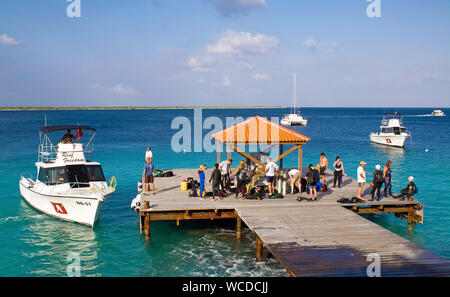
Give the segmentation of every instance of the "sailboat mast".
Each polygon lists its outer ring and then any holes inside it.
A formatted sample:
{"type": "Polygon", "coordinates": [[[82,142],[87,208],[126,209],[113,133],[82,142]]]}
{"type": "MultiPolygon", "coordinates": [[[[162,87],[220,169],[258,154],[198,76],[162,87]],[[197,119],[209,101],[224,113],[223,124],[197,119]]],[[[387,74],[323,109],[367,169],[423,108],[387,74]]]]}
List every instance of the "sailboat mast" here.
{"type": "Polygon", "coordinates": [[[293,93],[294,99],[294,114],[296,114],[296,75],[295,71],[293,75],[294,83],[293,93]]]}

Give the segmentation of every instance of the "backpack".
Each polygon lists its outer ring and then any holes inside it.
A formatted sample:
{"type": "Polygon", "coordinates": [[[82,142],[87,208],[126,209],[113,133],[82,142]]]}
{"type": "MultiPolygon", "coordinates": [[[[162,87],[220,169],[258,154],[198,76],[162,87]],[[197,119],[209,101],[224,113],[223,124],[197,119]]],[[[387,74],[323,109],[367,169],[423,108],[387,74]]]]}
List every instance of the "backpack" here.
{"type": "Polygon", "coordinates": [[[383,177],[383,173],[379,170],[376,170],[374,174],[374,177],[373,182],[376,183],[382,183],[384,179],[383,177]]]}
{"type": "Polygon", "coordinates": [[[314,175],[313,178],[313,182],[317,183],[318,182],[320,181],[319,171],[316,169],[313,170],[314,175]]]}
{"type": "Polygon", "coordinates": [[[238,177],[239,179],[240,180],[246,182],[247,182],[248,178],[248,174],[247,170],[243,169],[241,169],[238,177]]]}

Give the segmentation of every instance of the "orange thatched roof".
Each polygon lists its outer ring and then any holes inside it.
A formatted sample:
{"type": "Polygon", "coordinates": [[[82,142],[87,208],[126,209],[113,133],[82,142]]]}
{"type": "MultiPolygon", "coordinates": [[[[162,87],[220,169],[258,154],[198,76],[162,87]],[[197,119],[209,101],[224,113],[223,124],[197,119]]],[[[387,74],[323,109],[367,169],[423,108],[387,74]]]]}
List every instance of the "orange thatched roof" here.
{"type": "Polygon", "coordinates": [[[249,119],[234,126],[228,128],[220,132],[213,134],[212,137],[219,141],[229,144],[257,144],[261,143],[274,144],[296,144],[305,143],[311,139],[301,134],[279,125],[264,118],[259,116],[254,117],[249,119]]]}

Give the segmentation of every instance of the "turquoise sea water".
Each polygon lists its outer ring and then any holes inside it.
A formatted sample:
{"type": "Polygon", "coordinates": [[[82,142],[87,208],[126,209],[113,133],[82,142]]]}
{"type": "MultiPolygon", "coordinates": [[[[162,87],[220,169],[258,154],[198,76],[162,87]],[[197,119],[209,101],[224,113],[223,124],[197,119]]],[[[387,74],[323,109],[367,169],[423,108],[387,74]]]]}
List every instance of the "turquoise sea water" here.
{"type": "MultiPolygon", "coordinates": [[[[136,182],[142,173],[142,164],[146,146],[150,145],[154,154],[154,162],[157,168],[197,168],[202,162],[212,166],[216,158],[216,153],[176,153],[171,150],[171,139],[176,130],[171,129],[172,118],[183,115],[193,121],[194,110],[117,110],[111,111],[0,111],[0,243],[0,276],[66,276],[69,253],[79,253],[81,260],[81,276],[285,276],[286,272],[275,259],[267,259],[262,263],[254,263],[254,240],[251,232],[245,232],[243,242],[237,243],[234,238],[234,224],[230,222],[181,222],[180,228],[173,222],[159,222],[152,224],[152,244],[147,244],[140,238],[138,215],[129,209],[130,201],[136,194],[136,182]],[[21,174],[32,174],[36,176],[34,163],[37,157],[38,128],[43,125],[46,114],[48,125],[69,124],[91,125],[97,128],[94,159],[102,163],[105,175],[118,177],[117,191],[104,205],[94,229],[72,223],[63,222],[46,216],[29,207],[19,195],[18,182],[21,174]]],[[[373,221],[445,257],[450,257],[450,174],[450,118],[420,117],[433,109],[350,109],[304,108],[301,113],[309,119],[308,128],[293,128],[312,139],[304,148],[304,165],[318,162],[320,152],[325,152],[331,162],[337,154],[343,160],[347,174],[356,177],[356,169],[360,160],[367,161],[370,172],[377,163],[382,165],[390,158],[393,162],[393,190],[397,192],[407,183],[407,177],[413,175],[420,192],[417,198],[425,204],[425,225],[417,225],[412,235],[408,235],[405,223],[389,214],[368,216],[373,221]],[[406,114],[405,125],[413,133],[413,144],[404,149],[386,148],[371,144],[367,135],[372,131],[377,131],[383,113],[395,111],[406,114]]],[[[250,116],[281,117],[288,109],[230,109],[224,110],[203,110],[203,117],[213,116],[221,118],[241,116],[245,118],[250,116]]],[[[289,156],[284,166],[296,166],[296,156],[289,156]]]]}

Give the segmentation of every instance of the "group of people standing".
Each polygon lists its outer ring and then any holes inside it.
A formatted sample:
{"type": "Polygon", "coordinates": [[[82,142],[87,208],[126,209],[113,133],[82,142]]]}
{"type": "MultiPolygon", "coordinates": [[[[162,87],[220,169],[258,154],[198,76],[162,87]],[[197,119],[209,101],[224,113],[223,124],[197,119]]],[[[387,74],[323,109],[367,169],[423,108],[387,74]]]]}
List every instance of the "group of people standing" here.
{"type": "MultiPolygon", "coordinates": [[[[405,200],[405,198],[411,199],[414,194],[417,193],[417,188],[413,181],[415,177],[411,176],[408,179],[408,184],[405,188],[401,190],[400,195],[396,196],[392,195],[392,173],[391,169],[392,161],[388,159],[382,171],[380,165],[376,165],[373,174],[373,178],[370,184],[372,188],[371,193],[370,191],[371,198],[369,201],[375,201],[375,195],[377,196],[376,200],[379,201],[382,199],[381,194],[381,189],[384,183],[384,197],[390,196],[394,198],[400,198],[401,200],[405,200]]],[[[362,160],[357,170],[358,180],[358,198],[362,199],[362,192],[364,187],[366,183],[366,175],[371,174],[363,169],[367,163],[362,160]]]]}

